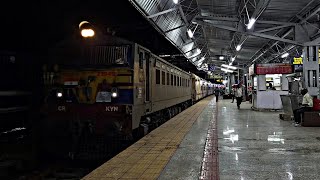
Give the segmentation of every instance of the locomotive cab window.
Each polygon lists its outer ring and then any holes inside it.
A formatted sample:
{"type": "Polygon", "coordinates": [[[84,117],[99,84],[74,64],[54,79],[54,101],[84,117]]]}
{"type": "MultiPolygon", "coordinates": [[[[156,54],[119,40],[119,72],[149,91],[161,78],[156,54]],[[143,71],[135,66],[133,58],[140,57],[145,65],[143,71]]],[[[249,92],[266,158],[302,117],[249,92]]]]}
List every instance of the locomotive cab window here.
{"type": "Polygon", "coordinates": [[[160,84],[160,70],[156,69],[156,84],[160,84]]]}

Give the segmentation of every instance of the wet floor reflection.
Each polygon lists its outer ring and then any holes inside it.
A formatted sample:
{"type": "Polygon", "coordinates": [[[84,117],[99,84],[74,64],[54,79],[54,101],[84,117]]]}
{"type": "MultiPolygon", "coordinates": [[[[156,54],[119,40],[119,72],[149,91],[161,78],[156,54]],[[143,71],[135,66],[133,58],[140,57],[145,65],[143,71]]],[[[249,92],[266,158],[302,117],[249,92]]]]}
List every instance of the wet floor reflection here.
{"type": "Polygon", "coordinates": [[[311,128],[303,127],[294,127],[290,121],[283,121],[279,119],[279,112],[259,112],[251,110],[251,105],[246,102],[241,105],[241,109],[239,110],[227,100],[219,100],[218,120],[219,168],[220,180],[252,180],[261,179],[284,180],[308,179],[309,180],[320,180],[320,141],[316,138],[320,136],[320,127],[311,128]]]}

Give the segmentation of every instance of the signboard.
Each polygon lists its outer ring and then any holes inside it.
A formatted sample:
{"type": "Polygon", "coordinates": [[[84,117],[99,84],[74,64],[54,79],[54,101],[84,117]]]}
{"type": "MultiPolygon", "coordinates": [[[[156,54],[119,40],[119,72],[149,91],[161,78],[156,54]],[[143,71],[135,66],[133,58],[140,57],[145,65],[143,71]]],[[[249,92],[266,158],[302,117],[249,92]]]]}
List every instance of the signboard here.
{"type": "Polygon", "coordinates": [[[252,64],[249,68],[249,76],[255,75],[254,74],[254,64],[252,64]]]}
{"type": "MultiPolygon", "coordinates": [[[[301,57],[294,57],[293,59],[293,63],[294,65],[298,65],[303,64],[303,58],[301,57]]],[[[319,61],[318,59],[319,63],[320,65],[320,49],[319,48],[318,53],[319,61]]]]}
{"type": "Polygon", "coordinates": [[[287,74],[292,73],[292,66],[289,64],[256,64],[255,69],[255,71],[257,75],[274,74],[287,74]]]}
{"type": "Polygon", "coordinates": [[[301,57],[297,57],[299,58],[294,57],[293,59],[293,63],[294,65],[299,64],[303,64],[303,58],[301,57]]]}
{"type": "Polygon", "coordinates": [[[208,64],[208,71],[215,71],[215,65],[213,64],[208,64]]]}
{"type": "Polygon", "coordinates": [[[214,74],[216,75],[210,74],[212,75],[208,75],[209,79],[221,79],[224,77],[218,74],[214,74]]]}

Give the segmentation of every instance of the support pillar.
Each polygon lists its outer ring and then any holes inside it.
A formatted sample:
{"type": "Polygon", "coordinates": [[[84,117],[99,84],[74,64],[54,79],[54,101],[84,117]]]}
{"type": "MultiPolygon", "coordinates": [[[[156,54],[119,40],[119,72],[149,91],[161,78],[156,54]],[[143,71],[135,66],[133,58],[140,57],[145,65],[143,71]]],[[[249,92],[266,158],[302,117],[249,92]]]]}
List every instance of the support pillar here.
{"type": "Polygon", "coordinates": [[[304,82],[305,88],[307,88],[311,96],[318,96],[319,94],[319,46],[305,46],[303,52],[303,70],[304,82]]]}

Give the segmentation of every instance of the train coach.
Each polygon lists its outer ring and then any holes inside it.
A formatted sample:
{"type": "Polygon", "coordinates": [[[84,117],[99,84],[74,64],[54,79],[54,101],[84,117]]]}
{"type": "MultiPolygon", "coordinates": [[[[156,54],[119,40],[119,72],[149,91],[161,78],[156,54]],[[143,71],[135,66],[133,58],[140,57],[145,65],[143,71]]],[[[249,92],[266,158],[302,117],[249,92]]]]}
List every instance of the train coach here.
{"type": "Polygon", "coordinates": [[[111,139],[120,142],[142,136],[202,98],[212,94],[213,88],[211,83],[193,74],[186,72],[162,59],[138,44],[112,36],[104,36],[90,39],[73,38],[62,43],[50,51],[50,61],[60,65],[48,65],[43,67],[44,73],[43,78],[47,94],[43,111],[46,115],[45,132],[48,139],[53,139],[49,149],[53,152],[59,152],[74,156],[91,156],[88,154],[95,154],[95,158],[100,158],[106,154],[112,147],[111,143],[116,144],[111,139]],[[95,151],[100,151],[101,156],[95,151]],[[58,150],[59,147],[64,147],[63,149],[58,150]],[[88,153],[89,148],[92,153],[88,153]]]}

